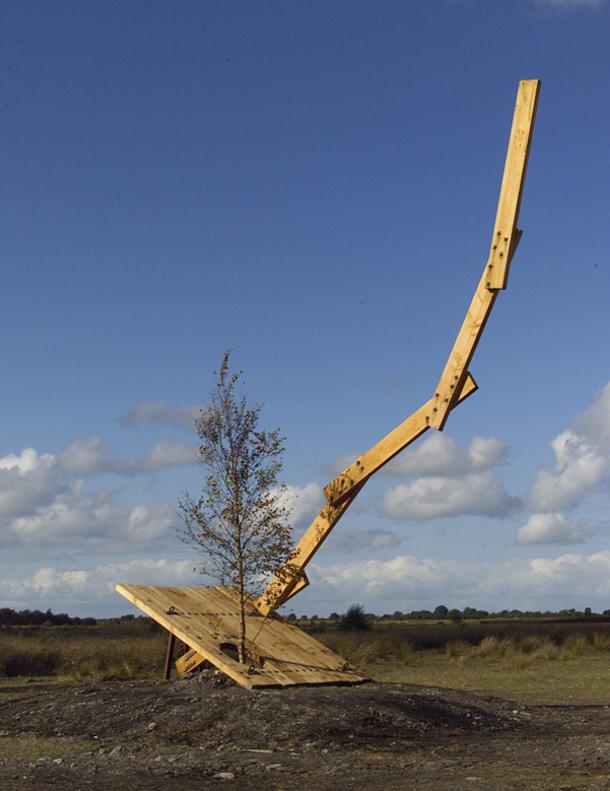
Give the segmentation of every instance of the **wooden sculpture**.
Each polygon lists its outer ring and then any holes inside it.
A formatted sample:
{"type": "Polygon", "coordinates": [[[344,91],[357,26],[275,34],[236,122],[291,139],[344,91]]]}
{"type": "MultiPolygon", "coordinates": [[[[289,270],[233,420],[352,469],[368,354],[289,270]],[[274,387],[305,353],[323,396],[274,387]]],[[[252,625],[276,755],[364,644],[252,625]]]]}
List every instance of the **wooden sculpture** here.
{"type": "Polygon", "coordinates": [[[230,655],[237,640],[239,612],[233,590],[222,588],[167,588],[118,584],[116,590],[170,631],[170,647],[176,636],[191,648],[175,664],[182,675],[206,660],[246,687],[318,683],[356,683],[366,680],[341,658],[295,627],[270,617],[276,609],[308,585],[305,568],[335,525],[347,510],[369,478],[428,429],[442,430],[451,411],[478,388],[468,368],[499,291],[506,288],[511,263],[522,234],[517,223],[540,86],[540,80],[523,80],[519,85],[489,255],[483,273],[438,383],[431,398],[326,486],[324,506],[297,544],[285,566],[269,584],[258,601],[250,604],[247,619],[247,650],[252,663],[248,666],[239,663],[230,655]]]}

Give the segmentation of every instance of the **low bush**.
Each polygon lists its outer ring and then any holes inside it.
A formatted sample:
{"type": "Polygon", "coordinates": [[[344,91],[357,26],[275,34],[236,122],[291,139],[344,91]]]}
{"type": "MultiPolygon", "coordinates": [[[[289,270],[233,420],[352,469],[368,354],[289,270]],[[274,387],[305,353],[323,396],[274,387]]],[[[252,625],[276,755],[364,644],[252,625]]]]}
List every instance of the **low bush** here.
{"type": "Polygon", "coordinates": [[[350,606],[345,614],[341,616],[339,626],[340,629],[344,631],[366,631],[370,630],[371,626],[366,616],[364,609],[361,605],[356,603],[350,606]]]}

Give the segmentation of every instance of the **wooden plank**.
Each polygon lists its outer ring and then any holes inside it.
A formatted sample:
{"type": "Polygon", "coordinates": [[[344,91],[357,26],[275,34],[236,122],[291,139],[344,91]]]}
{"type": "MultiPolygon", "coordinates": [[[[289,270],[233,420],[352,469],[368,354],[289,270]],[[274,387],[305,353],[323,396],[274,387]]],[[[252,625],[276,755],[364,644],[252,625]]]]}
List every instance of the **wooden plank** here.
{"type": "MultiPolygon", "coordinates": [[[[343,660],[325,646],[314,640],[302,630],[275,617],[261,617],[258,612],[254,616],[245,618],[248,636],[263,651],[272,652],[274,661],[289,662],[302,665],[306,656],[312,665],[334,671],[343,666],[343,660]],[[253,636],[250,631],[251,626],[256,630],[253,636]]],[[[230,589],[225,589],[228,596],[234,596],[236,606],[238,606],[236,593],[230,589]]]]}
{"type": "Polygon", "coordinates": [[[201,656],[195,649],[190,649],[175,661],[175,666],[179,676],[182,677],[186,675],[194,670],[206,661],[205,657],[201,656]]]}
{"type": "Polygon", "coordinates": [[[257,608],[264,616],[274,610],[288,599],[302,570],[319,549],[330,532],[355,498],[364,484],[364,481],[351,490],[350,494],[336,505],[327,501],[320,512],[307,529],[293,550],[282,573],[275,576],[266,587],[257,603],[257,608]],[[291,567],[295,570],[292,576],[287,570],[291,567]]]}
{"type": "Polygon", "coordinates": [[[425,418],[429,426],[438,430],[443,429],[452,407],[452,401],[455,391],[460,389],[461,383],[467,375],[467,371],[497,296],[498,292],[489,290],[486,285],[487,275],[484,271],[444,369],[437,385],[434,396],[427,404],[428,410],[425,418]]]}
{"type": "Polygon", "coordinates": [[[246,688],[274,686],[289,686],[297,684],[360,683],[366,679],[351,669],[346,669],[344,660],[300,630],[274,617],[264,618],[251,602],[247,602],[246,629],[246,650],[253,659],[251,670],[223,652],[223,645],[237,645],[239,630],[239,610],[236,590],[224,588],[182,588],[124,585],[116,585],[118,591],[190,647],[190,651],[176,662],[176,667],[181,674],[202,661],[208,661],[246,688]]]}
{"type": "MultiPolygon", "coordinates": [[[[226,645],[237,647],[239,630],[239,613],[234,604],[219,588],[192,589],[172,588],[154,588],[149,594],[156,600],[162,611],[173,606],[177,611],[171,616],[174,624],[183,624],[187,620],[202,631],[213,621],[211,629],[205,634],[205,639],[210,640],[219,652],[222,661],[218,662],[218,656],[210,656],[209,644],[203,651],[191,640],[190,644],[197,649],[199,654],[210,661],[229,676],[227,665],[234,670],[239,669],[242,684],[251,688],[261,686],[285,686],[300,682],[299,678],[295,679],[294,675],[272,665],[264,669],[251,663],[252,670],[228,656],[221,648],[226,645]],[[221,606],[218,615],[210,611],[210,606],[221,606]],[[203,602],[206,612],[197,612],[203,602]],[[243,680],[244,672],[247,677],[247,684],[243,680]]],[[[257,653],[248,639],[246,647],[250,654],[257,653]]],[[[247,617],[247,630],[251,635],[257,629],[251,625],[249,630],[247,617]]],[[[256,616],[259,624],[262,620],[261,616],[256,616]]]]}
{"type": "MultiPolygon", "coordinates": [[[[321,511],[307,529],[293,551],[282,572],[271,580],[257,603],[257,609],[265,615],[276,609],[287,601],[304,586],[299,584],[299,576],[330,532],[353,501],[368,478],[428,429],[431,405],[427,404],[418,410],[368,451],[360,456],[352,465],[325,488],[327,500],[321,511]]],[[[469,373],[460,389],[457,405],[478,389],[474,380],[469,373]]]]}
{"type": "Polygon", "coordinates": [[[152,586],[135,586],[120,584],[115,587],[118,592],[184,642],[195,649],[231,678],[241,685],[251,689],[255,686],[276,686],[277,682],[266,676],[255,678],[247,672],[247,668],[239,663],[232,660],[211,640],[203,634],[204,628],[194,628],[189,624],[179,623],[163,610],[163,604],[154,593],[152,586]]]}
{"type": "Polygon", "coordinates": [[[519,84],[505,164],[487,266],[486,286],[495,289],[505,289],[507,284],[511,256],[509,255],[516,230],[532,136],[540,87],[540,80],[523,80],[519,84]]]}
{"type": "Polygon", "coordinates": [[[283,571],[269,583],[257,605],[263,614],[270,612],[296,593],[296,579],[370,476],[428,428],[443,429],[450,411],[476,387],[468,372],[468,368],[494,304],[499,289],[505,288],[511,261],[521,237],[521,231],[516,228],[540,85],[540,80],[524,80],[519,84],[493,233],[489,258],[437,386],[433,397],[410,417],[359,458],[325,488],[327,502],[298,543],[283,571]]]}
{"type": "MultiPolygon", "coordinates": [[[[301,673],[310,673],[320,671],[336,673],[344,664],[343,660],[331,651],[297,628],[275,618],[264,618],[257,614],[253,607],[248,607],[251,614],[246,617],[247,643],[247,651],[253,647],[259,656],[265,660],[263,669],[266,674],[272,671],[277,679],[278,672],[282,674],[280,679],[284,684],[288,679],[294,683],[302,683],[301,673]]],[[[204,589],[181,589],[186,598],[199,597],[206,599],[210,596],[228,597],[235,606],[234,616],[236,634],[238,626],[238,601],[236,591],[224,588],[208,588],[204,589]]],[[[173,589],[166,589],[173,599],[174,593],[173,589]]],[[[230,606],[225,599],[224,608],[230,606]]]]}
{"type": "MultiPolygon", "coordinates": [[[[279,619],[275,616],[262,618],[257,615],[251,621],[247,618],[247,625],[255,624],[258,617],[257,631],[262,637],[262,646],[267,647],[275,642],[279,645],[278,651],[282,654],[282,660],[287,659],[297,661],[301,658],[303,653],[311,654],[312,661],[327,668],[334,670],[343,665],[343,660],[327,647],[317,641],[313,640],[310,636],[297,627],[279,619]]],[[[221,589],[226,591],[229,596],[237,594],[229,589],[221,589]]],[[[257,635],[255,641],[260,640],[257,635]]]]}
{"type": "MultiPolygon", "coordinates": [[[[324,488],[325,495],[332,503],[337,504],[352,491],[355,486],[364,481],[390,461],[398,454],[425,432],[429,427],[429,417],[434,405],[432,398],[398,426],[390,432],[371,448],[356,459],[351,465],[324,488]]],[[[456,401],[451,408],[461,403],[478,389],[476,383],[471,375],[467,374],[456,401]]]]}
{"type": "Polygon", "coordinates": [[[519,83],[515,108],[492,238],[490,255],[458,335],[436,388],[428,418],[431,427],[440,430],[444,427],[455,398],[455,393],[461,386],[495,301],[499,289],[506,287],[509,268],[522,233],[516,227],[532,135],[540,84],[540,80],[526,80],[519,83]]]}
{"type": "Polygon", "coordinates": [[[164,673],[164,680],[169,680],[171,675],[171,668],[173,657],[176,637],[173,633],[168,633],[168,641],[165,660],[164,673]]]}

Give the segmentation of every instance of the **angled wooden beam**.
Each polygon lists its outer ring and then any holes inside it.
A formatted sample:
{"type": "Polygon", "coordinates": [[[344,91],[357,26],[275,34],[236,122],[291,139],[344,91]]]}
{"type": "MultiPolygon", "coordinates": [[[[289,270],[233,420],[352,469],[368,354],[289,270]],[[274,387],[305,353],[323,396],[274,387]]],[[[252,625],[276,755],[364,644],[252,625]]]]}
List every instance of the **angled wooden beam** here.
{"type": "Polygon", "coordinates": [[[487,273],[485,269],[478,285],[435,391],[434,395],[427,403],[424,418],[429,427],[442,431],[452,408],[455,394],[460,392],[473,356],[496,299],[498,292],[487,287],[487,273]]]}
{"type": "Polygon", "coordinates": [[[519,84],[505,164],[487,266],[487,287],[494,289],[506,289],[510,264],[510,250],[516,230],[531,142],[540,88],[540,80],[523,80],[519,84]]]}
{"type": "Polygon", "coordinates": [[[540,84],[540,80],[524,80],[519,85],[488,260],[433,397],[368,451],[360,456],[343,472],[325,487],[326,503],[296,546],[285,566],[272,580],[257,603],[260,613],[267,614],[285,602],[300,589],[303,570],[370,476],[431,427],[442,430],[452,409],[478,388],[467,371],[499,291],[506,287],[510,265],[522,234],[517,223],[532,135],[540,84]]]}
{"type": "Polygon", "coordinates": [[[488,260],[477,288],[435,391],[432,401],[433,405],[428,415],[429,425],[438,430],[443,429],[455,399],[465,379],[472,358],[494,304],[499,289],[506,287],[510,264],[521,237],[521,232],[517,227],[518,217],[531,141],[540,86],[540,80],[524,80],[519,83],[516,102],[488,260]]]}
{"type": "MultiPolygon", "coordinates": [[[[431,399],[412,414],[371,448],[360,456],[344,471],[324,488],[325,496],[335,505],[348,496],[353,489],[390,461],[399,453],[420,436],[430,427],[428,417],[434,405],[431,399]]],[[[477,390],[477,385],[472,375],[468,374],[452,407],[453,408],[470,396],[477,390]]]]}
{"type": "Polygon", "coordinates": [[[297,592],[296,587],[304,568],[321,546],[325,539],[353,501],[364,484],[364,480],[346,498],[336,505],[327,501],[318,515],[307,529],[295,547],[281,572],[272,579],[257,602],[256,607],[263,615],[267,615],[286,601],[297,592]]]}
{"type": "MultiPolygon", "coordinates": [[[[349,468],[326,487],[326,503],[301,538],[281,571],[269,583],[256,605],[258,610],[265,616],[286,602],[308,584],[304,569],[371,475],[427,430],[426,414],[430,406],[426,404],[355,461],[349,468]]],[[[461,402],[478,389],[474,380],[469,374],[455,405],[461,402]]]]}

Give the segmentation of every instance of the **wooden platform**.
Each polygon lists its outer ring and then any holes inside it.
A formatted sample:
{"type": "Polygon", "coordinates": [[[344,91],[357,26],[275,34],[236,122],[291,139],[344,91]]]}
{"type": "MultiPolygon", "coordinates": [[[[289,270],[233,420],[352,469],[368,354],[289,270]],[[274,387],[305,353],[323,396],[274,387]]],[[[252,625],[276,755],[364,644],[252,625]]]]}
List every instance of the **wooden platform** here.
{"type": "Polygon", "coordinates": [[[301,630],[276,618],[263,616],[249,603],[246,619],[247,650],[251,660],[250,665],[241,664],[233,658],[239,635],[239,609],[233,589],[208,587],[178,588],[118,584],[115,590],[191,648],[196,660],[205,659],[239,684],[247,688],[276,687],[299,685],[344,684],[356,684],[369,680],[347,664],[342,658],[301,630]]]}

